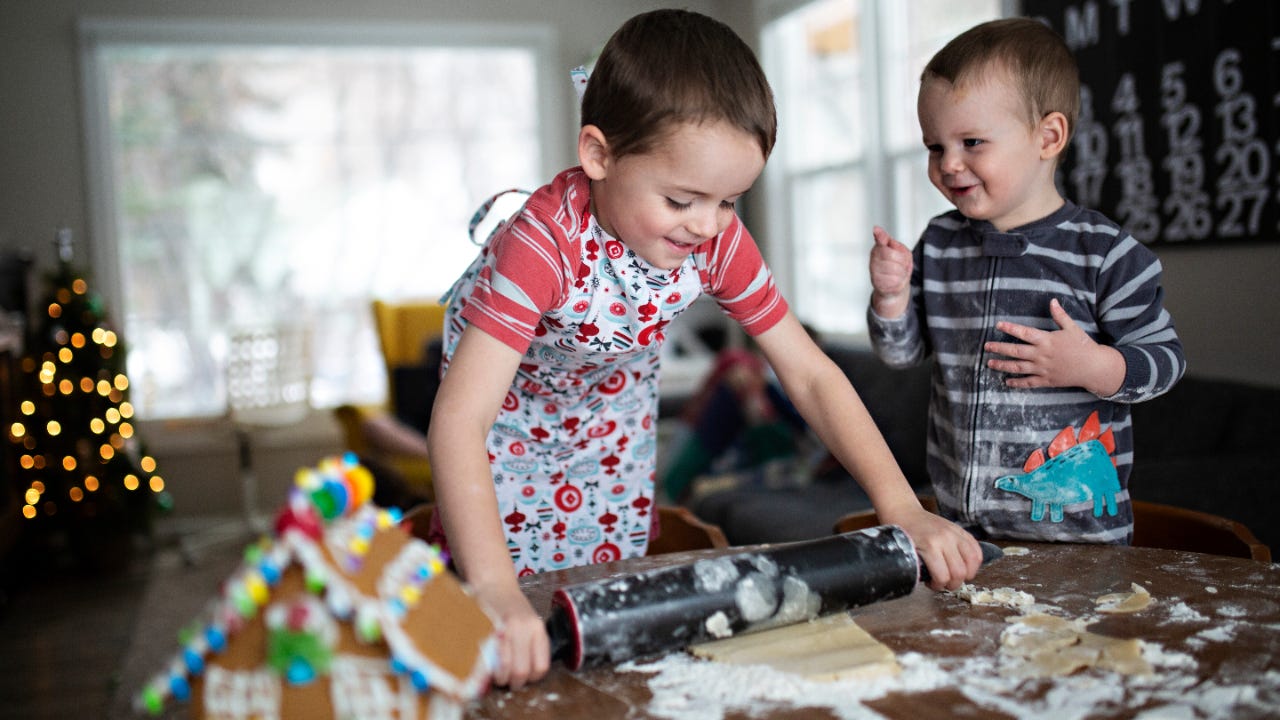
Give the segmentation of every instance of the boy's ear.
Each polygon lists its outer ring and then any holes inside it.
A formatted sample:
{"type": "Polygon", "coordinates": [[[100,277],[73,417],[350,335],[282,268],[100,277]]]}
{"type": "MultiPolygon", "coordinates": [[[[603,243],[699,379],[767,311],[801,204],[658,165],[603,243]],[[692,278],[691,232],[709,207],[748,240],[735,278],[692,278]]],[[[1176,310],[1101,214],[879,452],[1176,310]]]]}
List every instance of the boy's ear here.
{"type": "Polygon", "coordinates": [[[584,125],[580,131],[578,141],[578,153],[579,163],[590,179],[595,180],[603,180],[607,176],[610,158],[610,152],[607,140],[601,130],[596,125],[584,125]]]}
{"type": "Polygon", "coordinates": [[[1069,139],[1067,119],[1063,113],[1058,111],[1053,111],[1044,116],[1038,125],[1041,142],[1041,159],[1047,160],[1054,159],[1063,152],[1069,139]]]}

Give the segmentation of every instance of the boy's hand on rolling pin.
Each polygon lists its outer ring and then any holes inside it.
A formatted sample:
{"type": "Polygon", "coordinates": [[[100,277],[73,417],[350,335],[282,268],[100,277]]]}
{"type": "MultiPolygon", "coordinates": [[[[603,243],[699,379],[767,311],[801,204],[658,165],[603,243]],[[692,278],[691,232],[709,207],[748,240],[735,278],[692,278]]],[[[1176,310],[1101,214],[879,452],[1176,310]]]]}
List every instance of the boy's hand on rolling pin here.
{"type": "Polygon", "coordinates": [[[493,676],[494,685],[508,687],[515,690],[540,679],[548,672],[550,661],[550,648],[544,622],[533,609],[531,605],[516,583],[510,582],[498,587],[474,587],[476,593],[499,619],[498,640],[499,665],[493,676]]]}
{"type": "Polygon", "coordinates": [[[871,305],[876,315],[885,319],[896,319],[906,311],[910,297],[910,279],[913,263],[911,250],[891,236],[882,227],[876,226],[873,230],[874,242],[870,257],[869,268],[873,291],[871,305]]]}
{"type": "Polygon", "coordinates": [[[911,537],[916,546],[917,553],[925,563],[931,577],[930,587],[935,590],[954,590],[975,576],[982,563],[982,550],[975,538],[956,524],[921,508],[881,520],[898,525],[911,537]]]}

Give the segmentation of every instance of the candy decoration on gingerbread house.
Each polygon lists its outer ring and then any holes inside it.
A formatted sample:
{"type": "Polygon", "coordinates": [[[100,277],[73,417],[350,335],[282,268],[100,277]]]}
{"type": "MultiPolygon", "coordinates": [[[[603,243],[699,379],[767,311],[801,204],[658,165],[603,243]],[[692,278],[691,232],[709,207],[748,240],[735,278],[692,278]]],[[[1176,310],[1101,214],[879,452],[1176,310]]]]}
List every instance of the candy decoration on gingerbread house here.
{"type": "Polygon", "coordinates": [[[165,669],[152,678],[136,699],[140,710],[158,716],[171,701],[190,703],[192,717],[225,720],[264,718],[435,720],[460,717],[465,704],[483,694],[496,661],[495,624],[447,568],[437,548],[409,535],[397,510],[379,508],[371,503],[373,477],[349,454],[299,471],[287,505],[276,518],[274,538],[250,547],[240,568],[226,582],[203,616],[182,633],[180,647],[165,669]]]}

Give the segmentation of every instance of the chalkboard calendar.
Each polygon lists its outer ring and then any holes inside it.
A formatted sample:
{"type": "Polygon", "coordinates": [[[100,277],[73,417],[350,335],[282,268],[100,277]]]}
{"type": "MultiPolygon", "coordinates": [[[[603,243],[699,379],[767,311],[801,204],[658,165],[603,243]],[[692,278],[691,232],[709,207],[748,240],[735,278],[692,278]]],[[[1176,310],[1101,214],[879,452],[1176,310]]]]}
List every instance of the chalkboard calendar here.
{"type": "Polygon", "coordinates": [[[1161,245],[1279,240],[1280,233],[1280,125],[1278,121],[1280,53],[1280,2],[1271,0],[1023,0],[1024,14],[1042,19],[1062,35],[1077,57],[1081,76],[1081,110],[1073,140],[1059,168],[1058,182],[1064,194],[1078,203],[1104,212],[1144,243],[1161,245]]]}

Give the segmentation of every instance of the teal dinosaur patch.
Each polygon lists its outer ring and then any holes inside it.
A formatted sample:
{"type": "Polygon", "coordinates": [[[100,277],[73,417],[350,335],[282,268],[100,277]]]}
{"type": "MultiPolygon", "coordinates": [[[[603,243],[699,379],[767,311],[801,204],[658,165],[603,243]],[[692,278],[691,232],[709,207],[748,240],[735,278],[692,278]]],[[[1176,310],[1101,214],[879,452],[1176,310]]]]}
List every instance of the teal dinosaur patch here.
{"type": "Polygon", "coordinates": [[[1070,447],[1024,474],[1001,477],[995,480],[995,486],[999,489],[1025,496],[1032,501],[1031,520],[1038,522],[1043,520],[1047,507],[1051,521],[1062,522],[1064,505],[1093,501],[1093,515],[1101,518],[1104,509],[1111,516],[1117,515],[1116,496],[1121,490],[1116,469],[1107,449],[1097,438],[1070,447]]]}

